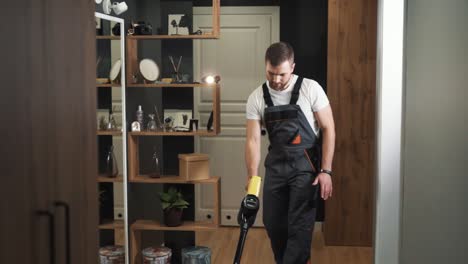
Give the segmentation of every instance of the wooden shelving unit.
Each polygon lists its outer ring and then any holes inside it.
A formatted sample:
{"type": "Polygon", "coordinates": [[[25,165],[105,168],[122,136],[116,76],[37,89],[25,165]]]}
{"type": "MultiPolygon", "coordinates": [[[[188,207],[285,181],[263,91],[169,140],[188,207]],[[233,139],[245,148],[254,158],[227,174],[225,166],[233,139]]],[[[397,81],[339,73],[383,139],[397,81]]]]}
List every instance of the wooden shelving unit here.
{"type": "Polygon", "coordinates": [[[218,124],[214,127],[218,129],[213,131],[208,132],[206,131],[200,130],[196,132],[129,132],[127,141],[128,145],[128,178],[130,182],[136,180],[140,174],[139,170],[139,137],[142,136],[193,136],[197,135],[202,136],[216,136],[220,129],[218,124]]]}
{"type": "Polygon", "coordinates": [[[200,35],[133,35],[127,36],[127,43],[133,42],[137,40],[152,40],[175,39],[219,39],[220,35],[220,0],[212,0],[212,32],[206,32],[200,35]]]}
{"type": "Polygon", "coordinates": [[[114,221],[109,221],[99,225],[98,228],[102,230],[110,230],[123,229],[124,227],[124,221],[122,220],[112,220],[114,221]]]}
{"type": "Polygon", "coordinates": [[[152,231],[208,231],[217,230],[218,226],[209,221],[198,221],[200,222],[192,221],[184,221],[181,226],[173,227],[169,227],[162,224],[158,221],[150,220],[137,220],[131,226],[131,231],[135,232],[136,231],[145,231],[143,230],[152,231]]]}
{"type": "Polygon", "coordinates": [[[95,39],[100,40],[119,40],[121,39],[120,36],[105,35],[103,36],[100,35],[95,37],[97,38],[95,39]]]}
{"type": "Polygon", "coordinates": [[[97,135],[101,136],[105,135],[112,136],[120,136],[122,135],[122,131],[118,130],[114,131],[104,130],[98,130],[97,133],[97,135]]]}
{"type": "Polygon", "coordinates": [[[123,182],[123,176],[121,175],[116,176],[118,177],[110,177],[102,175],[98,175],[98,182],[123,182]]]}
{"type": "Polygon", "coordinates": [[[221,86],[218,84],[190,83],[178,84],[180,83],[130,83],[134,76],[139,75],[139,63],[141,58],[138,57],[138,49],[140,41],[157,40],[198,39],[218,39],[220,36],[220,0],[212,0],[212,31],[199,35],[138,35],[126,36],[126,66],[125,75],[127,82],[124,84],[130,89],[153,88],[168,88],[172,89],[185,88],[210,89],[212,96],[213,126],[213,130],[200,129],[195,132],[174,132],[156,131],[128,132],[127,139],[128,153],[127,151],[128,166],[127,179],[129,183],[156,184],[174,183],[175,184],[208,184],[213,185],[214,191],[214,215],[211,222],[186,221],[182,226],[176,227],[168,227],[156,221],[150,220],[138,220],[131,224],[129,232],[130,238],[130,264],[142,263],[140,254],[141,246],[141,232],[149,230],[158,231],[204,231],[215,230],[220,225],[220,177],[213,177],[207,180],[193,181],[189,181],[177,176],[164,176],[161,178],[151,178],[146,175],[140,175],[139,170],[139,138],[146,136],[217,136],[220,132],[220,90],[221,86]]]}
{"type": "Polygon", "coordinates": [[[217,39],[219,38],[219,34],[203,34],[199,35],[131,35],[127,37],[127,39],[134,40],[151,40],[172,39],[217,39]]]}
{"type": "Polygon", "coordinates": [[[154,88],[190,88],[194,87],[207,88],[220,88],[220,84],[215,84],[195,83],[186,83],[182,84],[172,83],[153,83],[151,84],[128,84],[127,87],[133,87],[154,88]]]}
{"type": "MultiPolygon", "coordinates": [[[[221,129],[220,122],[220,113],[221,109],[220,104],[220,92],[221,86],[218,84],[209,84],[198,83],[194,84],[130,84],[129,83],[129,87],[147,87],[158,88],[168,87],[177,88],[186,88],[195,87],[203,89],[212,89],[213,115],[213,130],[200,129],[196,131],[181,132],[173,131],[175,132],[161,131],[152,131],[130,132],[128,134],[130,140],[130,136],[135,143],[134,147],[138,150],[138,136],[215,136],[219,134],[221,129]]],[[[133,148],[130,148],[130,141],[129,144],[129,152],[131,156],[132,154],[133,148]]]]}
{"type": "Polygon", "coordinates": [[[130,181],[129,182],[143,183],[170,184],[203,184],[203,183],[208,184],[215,184],[220,181],[220,178],[218,177],[213,176],[208,179],[198,180],[187,180],[182,177],[178,176],[172,176],[164,175],[159,178],[152,178],[147,175],[138,175],[133,178],[128,180],[130,181]]]}
{"type": "MultiPolygon", "coordinates": [[[[137,56],[138,52],[138,40],[160,40],[169,39],[173,40],[178,39],[218,39],[220,35],[220,0],[212,0],[212,31],[199,35],[131,35],[126,37],[127,59],[127,63],[126,80],[132,80],[132,75],[138,72],[138,60],[137,56]]],[[[135,87],[137,86],[127,83],[127,86],[131,87],[135,87]]],[[[195,86],[185,86],[188,87],[197,87],[195,86]]],[[[166,85],[161,87],[170,87],[166,85]]],[[[151,87],[157,87],[155,86],[148,86],[151,87]]],[[[149,87],[147,86],[141,86],[144,87],[149,87]]]]}
{"type": "Polygon", "coordinates": [[[184,221],[181,226],[173,227],[169,227],[155,220],[136,220],[130,227],[131,259],[132,263],[139,263],[139,250],[141,247],[141,232],[144,231],[211,231],[216,230],[219,226],[221,217],[220,202],[221,192],[220,177],[213,177],[203,180],[188,181],[179,176],[164,176],[160,178],[150,178],[146,176],[137,176],[136,179],[130,179],[128,181],[148,183],[165,183],[188,184],[210,184],[214,186],[213,199],[214,213],[212,221],[184,221]]]}
{"type": "Polygon", "coordinates": [[[98,87],[116,87],[120,88],[121,86],[120,84],[110,83],[102,84],[98,84],[97,82],[96,87],[100,88],[98,87]]]}
{"type": "Polygon", "coordinates": [[[119,245],[124,246],[125,244],[125,224],[123,220],[114,220],[103,223],[98,226],[99,230],[113,230],[114,232],[114,240],[116,245],[119,245]]]}
{"type": "MultiPolygon", "coordinates": [[[[133,84],[128,87],[152,87],[156,88],[171,87],[177,88],[188,87],[209,88],[213,89],[212,93],[213,111],[213,131],[208,131],[205,129],[200,129],[194,132],[177,132],[155,131],[128,132],[129,136],[134,138],[140,136],[215,136],[219,134],[221,129],[220,126],[220,113],[221,109],[220,104],[220,92],[221,86],[218,84],[133,84]]],[[[131,152],[130,147],[128,152],[131,152]]],[[[136,141],[138,139],[133,139],[136,141]]],[[[138,147],[138,145],[135,146],[138,147]]]]}
{"type": "Polygon", "coordinates": [[[135,137],[142,136],[215,136],[217,135],[216,131],[212,130],[213,131],[208,131],[205,129],[206,130],[191,131],[185,132],[181,132],[173,131],[175,132],[159,131],[153,131],[133,132],[128,132],[129,136],[135,137]]]}

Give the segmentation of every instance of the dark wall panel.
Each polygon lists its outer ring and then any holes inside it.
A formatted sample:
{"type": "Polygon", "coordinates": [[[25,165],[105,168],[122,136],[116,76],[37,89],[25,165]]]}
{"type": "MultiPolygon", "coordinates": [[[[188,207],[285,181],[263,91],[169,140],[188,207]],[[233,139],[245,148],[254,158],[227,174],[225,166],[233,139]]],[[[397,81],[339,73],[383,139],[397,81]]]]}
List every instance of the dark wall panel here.
{"type": "Polygon", "coordinates": [[[295,63],[296,61],[295,73],[304,77],[313,79],[319,82],[326,90],[327,58],[327,21],[328,17],[327,10],[327,0],[318,0],[314,1],[306,0],[291,0],[287,1],[282,1],[280,7],[280,40],[290,43],[293,47],[295,51],[295,63]]]}

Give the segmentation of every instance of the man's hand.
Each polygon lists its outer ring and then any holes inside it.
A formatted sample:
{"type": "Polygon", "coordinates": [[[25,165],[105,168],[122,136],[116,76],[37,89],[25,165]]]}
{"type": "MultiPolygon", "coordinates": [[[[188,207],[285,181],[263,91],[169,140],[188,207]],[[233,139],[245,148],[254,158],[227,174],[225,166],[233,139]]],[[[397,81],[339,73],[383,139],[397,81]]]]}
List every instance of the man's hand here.
{"type": "Polygon", "coordinates": [[[329,198],[327,197],[332,197],[332,182],[331,177],[329,174],[323,173],[319,173],[312,184],[312,185],[316,185],[320,182],[321,194],[322,199],[326,200],[329,198]]]}

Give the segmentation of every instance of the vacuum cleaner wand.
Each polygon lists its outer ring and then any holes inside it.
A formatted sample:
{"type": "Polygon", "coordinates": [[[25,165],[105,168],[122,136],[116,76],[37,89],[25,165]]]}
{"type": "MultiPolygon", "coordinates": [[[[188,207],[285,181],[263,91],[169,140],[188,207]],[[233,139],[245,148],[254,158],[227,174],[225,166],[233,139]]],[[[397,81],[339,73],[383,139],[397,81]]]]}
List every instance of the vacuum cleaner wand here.
{"type": "Polygon", "coordinates": [[[256,217],[258,211],[260,206],[260,202],[258,198],[261,184],[261,178],[258,176],[253,176],[250,181],[248,189],[247,194],[243,199],[240,206],[237,219],[240,226],[240,234],[235,256],[233,264],[239,264],[247,235],[248,229],[254,224],[256,217]]]}

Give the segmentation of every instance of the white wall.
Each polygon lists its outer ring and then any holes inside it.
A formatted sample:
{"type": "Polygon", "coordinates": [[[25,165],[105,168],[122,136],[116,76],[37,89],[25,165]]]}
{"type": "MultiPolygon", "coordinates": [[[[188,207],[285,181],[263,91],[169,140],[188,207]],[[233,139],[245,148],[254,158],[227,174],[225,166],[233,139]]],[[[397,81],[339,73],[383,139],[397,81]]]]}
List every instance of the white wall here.
{"type": "Polygon", "coordinates": [[[404,103],[403,156],[402,216],[400,260],[402,264],[468,263],[468,124],[468,0],[407,0],[406,37],[406,70],[404,103]]]}

